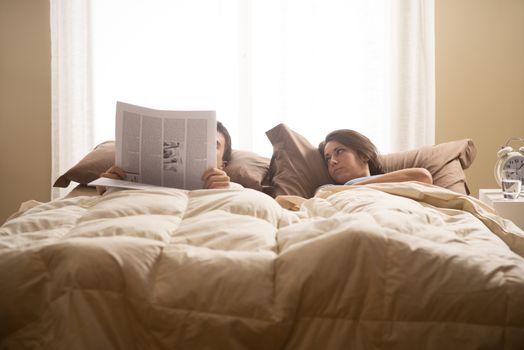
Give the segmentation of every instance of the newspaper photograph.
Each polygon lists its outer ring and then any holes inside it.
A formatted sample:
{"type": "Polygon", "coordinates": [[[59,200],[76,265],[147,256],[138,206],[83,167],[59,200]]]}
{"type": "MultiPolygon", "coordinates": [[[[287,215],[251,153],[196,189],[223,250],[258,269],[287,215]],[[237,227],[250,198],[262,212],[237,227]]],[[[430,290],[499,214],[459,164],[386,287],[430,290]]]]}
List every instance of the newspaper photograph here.
{"type": "Polygon", "coordinates": [[[203,188],[202,174],[209,168],[216,166],[216,111],[179,111],[157,110],[121,102],[117,102],[116,112],[115,149],[115,165],[119,167],[124,171],[126,176],[123,182],[102,180],[105,186],[142,188],[139,186],[126,186],[126,184],[135,183],[192,190],[203,188]]]}

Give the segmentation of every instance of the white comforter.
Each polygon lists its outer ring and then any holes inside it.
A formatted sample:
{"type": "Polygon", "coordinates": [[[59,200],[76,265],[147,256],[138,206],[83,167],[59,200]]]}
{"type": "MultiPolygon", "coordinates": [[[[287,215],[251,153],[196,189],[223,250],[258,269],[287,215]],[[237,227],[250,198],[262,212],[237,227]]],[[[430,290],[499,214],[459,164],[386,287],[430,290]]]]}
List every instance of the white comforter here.
{"type": "Polygon", "coordinates": [[[280,202],[300,203],[300,211],[294,212],[282,208],[273,198],[249,189],[185,191],[170,189],[121,191],[100,197],[79,197],[54,201],[33,207],[0,227],[0,349],[479,349],[524,349],[524,233],[511,223],[500,218],[475,199],[430,186],[414,183],[352,187],[335,187],[325,190],[312,199],[280,198],[280,202]]]}

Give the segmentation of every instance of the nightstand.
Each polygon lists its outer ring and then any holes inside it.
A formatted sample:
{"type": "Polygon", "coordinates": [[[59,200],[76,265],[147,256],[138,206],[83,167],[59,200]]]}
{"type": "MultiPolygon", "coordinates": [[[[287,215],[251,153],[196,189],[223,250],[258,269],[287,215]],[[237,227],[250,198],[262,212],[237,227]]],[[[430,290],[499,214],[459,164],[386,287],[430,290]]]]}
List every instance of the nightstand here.
{"type": "Polygon", "coordinates": [[[524,192],[516,199],[504,199],[502,193],[501,189],[479,189],[479,199],[486,204],[495,209],[498,214],[503,217],[512,221],[520,228],[524,231],[524,192]]]}

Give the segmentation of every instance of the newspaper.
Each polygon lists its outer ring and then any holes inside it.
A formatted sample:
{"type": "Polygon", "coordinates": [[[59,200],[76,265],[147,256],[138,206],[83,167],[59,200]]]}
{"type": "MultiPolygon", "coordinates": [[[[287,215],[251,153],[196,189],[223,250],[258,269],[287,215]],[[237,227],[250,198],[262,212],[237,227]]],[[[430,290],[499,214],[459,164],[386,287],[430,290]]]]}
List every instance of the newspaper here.
{"type": "Polygon", "coordinates": [[[157,110],[121,102],[117,102],[116,113],[115,165],[121,168],[126,175],[124,181],[101,178],[90,183],[89,185],[134,188],[147,188],[151,185],[191,190],[203,188],[202,174],[209,168],[216,166],[216,111],[177,111],[157,110]]]}

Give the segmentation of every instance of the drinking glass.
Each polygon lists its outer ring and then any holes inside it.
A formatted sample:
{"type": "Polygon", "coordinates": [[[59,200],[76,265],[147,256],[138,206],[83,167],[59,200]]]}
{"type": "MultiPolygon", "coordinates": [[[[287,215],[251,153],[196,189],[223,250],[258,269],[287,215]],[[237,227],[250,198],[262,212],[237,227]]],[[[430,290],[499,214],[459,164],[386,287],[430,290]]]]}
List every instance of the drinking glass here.
{"type": "Polygon", "coordinates": [[[504,199],[516,199],[519,197],[522,187],[522,183],[519,174],[516,169],[506,169],[502,171],[501,184],[504,199]]]}

